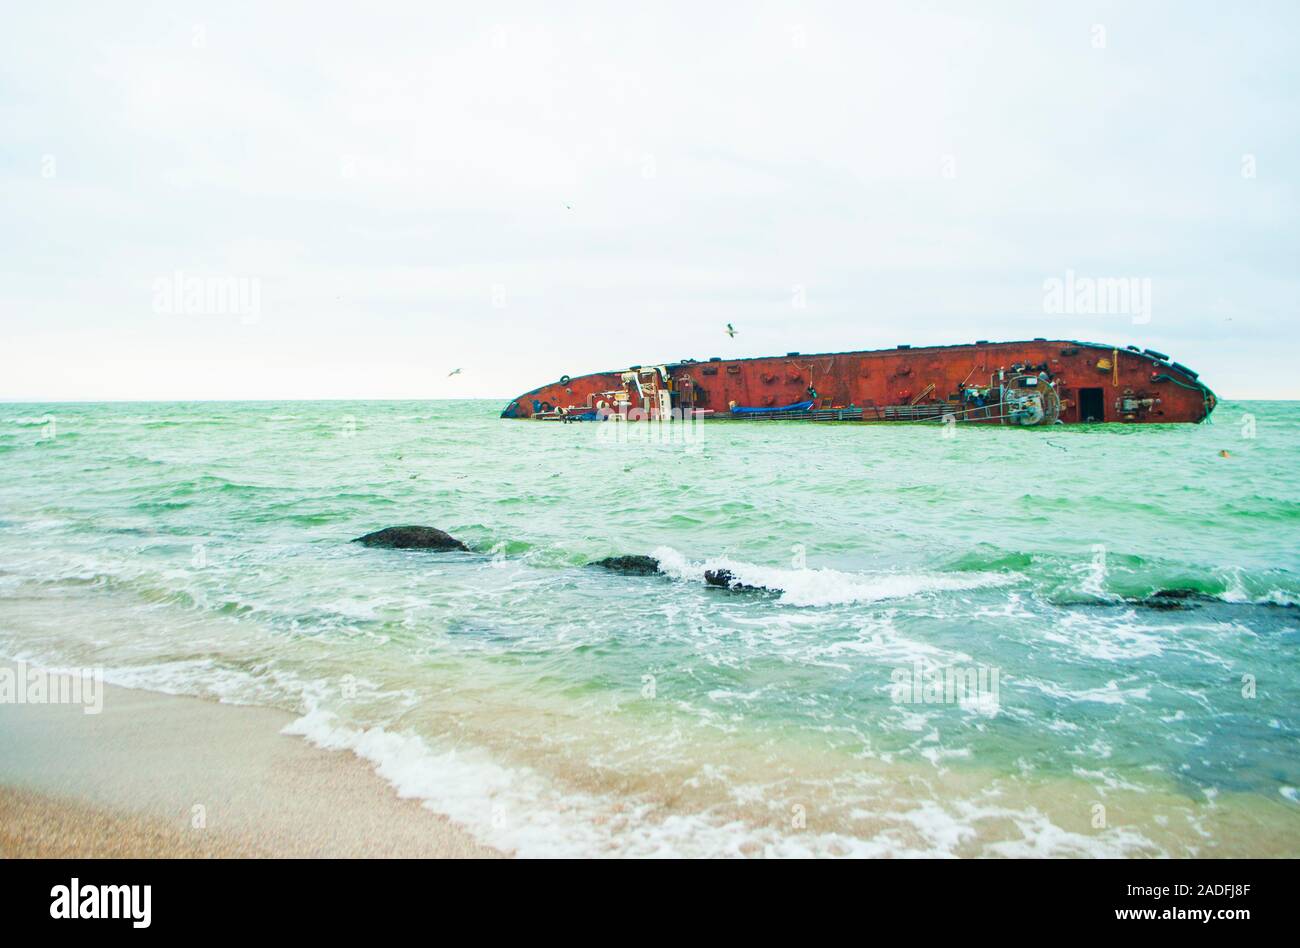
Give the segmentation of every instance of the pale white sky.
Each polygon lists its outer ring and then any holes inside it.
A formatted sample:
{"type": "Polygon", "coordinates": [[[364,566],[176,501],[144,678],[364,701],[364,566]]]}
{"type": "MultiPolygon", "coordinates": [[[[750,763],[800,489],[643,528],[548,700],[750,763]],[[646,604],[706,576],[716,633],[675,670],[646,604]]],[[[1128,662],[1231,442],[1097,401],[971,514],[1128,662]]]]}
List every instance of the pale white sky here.
{"type": "Polygon", "coordinates": [[[0,51],[0,399],[416,397],[511,396],[559,376],[666,360],[1054,336],[1154,347],[1193,367],[1224,397],[1300,397],[1295,361],[1300,213],[1300,9],[1293,3],[781,3],[533,4],[371,3],[356,5],[184,2],[165,4],[27,4],[7,10],[0,51]],[[1150,279],[1152,318],[1045,313],[1044,280],[1076,276],[1150,279]],[[244,280],[258,291],[257,314],[160,297],[179,271],[192,280],[244,280]]]}

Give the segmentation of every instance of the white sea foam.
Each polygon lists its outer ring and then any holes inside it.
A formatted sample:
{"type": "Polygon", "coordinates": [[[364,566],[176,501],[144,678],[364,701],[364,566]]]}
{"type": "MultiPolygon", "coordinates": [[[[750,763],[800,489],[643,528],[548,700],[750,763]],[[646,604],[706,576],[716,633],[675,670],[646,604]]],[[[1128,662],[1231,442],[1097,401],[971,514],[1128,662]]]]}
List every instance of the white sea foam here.
{"type": "Polygon", "coordinates": [[[778,602],[785,605],[809,607],[862,603],[909,597],[940,591],[964,590],[1009,585],[1019,578],[1011,574],[978,572],[953,574],[921,572],[850,573],[831,569],[792,569],[757,565],[721,556],[695,563],[670,547],[660,547],[651,552],[665,574],[682,581],[703,582],[705,571],[727,570],[739,584],[763,588],[780,593],[778,602]]]}
{"type": "Polygon", "coordinates": [[[420,737],[376,727],[361,729],[344,725],[330,712],[315,710],[287,726],[284,733],[300,735],[322,748],[351,751],[371,763],[402,797],[422,799],[429,808],[449,816],[485,842],[521,856],[619,856],[742,855],[757,849],[767,855],[867,854],[877,846],[855,838],[811,834],[781,836],[737,823],[712,823],[701,815],[672,815],[656,820],[648,819],[650,808],[628,800],[620,804],[587,794],[558,795],[548,780],[529,770],[503,767],[479,751],[435,751],[420,737]]]}
{"type": "MultiPolygon", "coordinates": [[[[1151,851],[1151,845],[1137,834],[1105,834],[1095,838],[1066,833],[1039,812],[984,807],[972,801],[925,801],[896,808],[860,810],[859,815],[881,824],[868,836],[816,831],[815,815],[806,829],[793,830],[786,815],[764,825],[721,818],[710,813],[665,813],[661,804],[564,790],[544,775],[527,768],[502,765],[483,749],[435,747],[418,734],[379,726],[355,727],[319,705],[331,695],[327,684],[272,670],[260,675],[221,666],[210,660],[193,660],[106,669],[106,682],[172,694],[206,694],[231,703],[264,703],[274,693],[281,705],[289,694],[309,710],[282,730],[327,750],[356,753],[403,797],[421,800],[431,810],[448,816],[488,844],[525,857],[568,856],[671,857],[675,856],[888,857],[958,856],[958,848],[977,837],[982,819],[1010,818],[1025,832],[1022,839],[993,844],[988,850],[1006,855],[1124,855],[1151,851]]],[[[732,789],[737,801],[753,803],[771,796],[766,788],[739,784],[732,789]]],[[[928,756],[934,764],[969,754],[934,746],[928,756]]]]}
{"type": "Polygon", "coordinates": [[[1152,625],[1143,625],[1133,618],[1121,618],[1081,611],[1076,611],[1062,616],[1053,624],[1044,624],[1041,634],[1044,639],[1064,645],[1088,658],[1106,661],[1121,661],[1163,655],[1168,629],[1152,625]]]}
{"type": "Polygon", "coordinates": [[[404,797],[421,799],[429,809],[448,816],[486,843],[521,856],[789,856],[912,857],[957,855],[956,848],[977,835],[977,820],[1011,818],[1024,832],[1024,838],[995,844],[999,853],[1032,855],[1122,855],[1152,851],[1152,845],[1139,834],[1123,831],[1085,837],[1063,831],[1040,812],[985,807],[960,800],[949,808],[931,800],[896,812],[858,811],[860,817],[883,821],[885,827],[868,837],[816,831],[813,826],[797,831],[715,819],[706,814],[662,814],[661,808],[632,800],[617,801],[586,793],[560,793],[549,779],[529,769],[504,767],[481,750],[436,750],[419,736],[378,727],[360,728],[345,724],[331,712],[316,709],[283,729],[325,749],[353,752],[365,760],[404,797]]]}
{"type": "Polygon", "coordinates": [[[1018,683],[1026,687],[1032,687],[1051,697],[1072,702],[1088,702],[1115,705],[1125,705],[1131,700],[1148,701],[1150,696],[1150,687],[1143,687],[1124,689],[1114,680],[1109,681],[1105,686],[1088,689],[1070,690],[1054,683],[1029,677],[1019,678],[1018,683]]]}
{"type": "MultiPolygon", "coordinates": [[[[324,681],[303,677],[293,672],[268,667],[256,674],[209,659],[194,659],[132,666],[113,667],[105,670],[105,680],[110,684],[122,687],[143,689],[174,695],[202,695],[229,704],[282,706],[294,704],[304,708],[316,707],[329,696],[332,686],[324,681]]],[[[364,687],[367,679],[356,679],[358,690],[364,687]]]]}
{"type": "Polygon", "coordinates": [[[848,655],[861,657],[882,665],[905,666],[921,663],[937,666],[971,664],[975,660],[965,652],[944,648],[906,636],[897,629],[894,623],[895,613],[885,609],[881,615],[868,616],[858,629],[854,639],[843,639],[815,646],[811,654],[815,657],[833,658],[848,655]]]}
{"type": "Polygon", "coordinates": [[[1280,606],[1293,607],[1300,605],[1300,599],[1293,593],[1288,592],[1284,590],[1275,588],[1262,597],[1252,600],[1258,604],[1263,604],[1280,606]]]}

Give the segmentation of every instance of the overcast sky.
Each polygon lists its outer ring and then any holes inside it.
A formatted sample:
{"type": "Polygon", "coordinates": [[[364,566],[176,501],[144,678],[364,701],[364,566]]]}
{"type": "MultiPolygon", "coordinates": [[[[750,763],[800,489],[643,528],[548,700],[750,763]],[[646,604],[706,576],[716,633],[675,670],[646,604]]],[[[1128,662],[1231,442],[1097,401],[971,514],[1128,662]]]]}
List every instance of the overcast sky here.
{"type": "Polygon", "coordinates": [[[669,360],[1057,336],[1158,349],[1195,368],[1222,397],[1299,397],[1297,306],[1300,302],[1300,3],[1170,3],[508,4],[440,2],[276,5],[212,2],[9,4],[0,45],[0,399],[163,399],[510,396],[563,375],[669,360]],[[1149,280],[1150,313],[1049,313],[1044,282],[1067,277],[1149,280]],[[241,287],[247,297],[183,299],[189,288],[241,287]]]}

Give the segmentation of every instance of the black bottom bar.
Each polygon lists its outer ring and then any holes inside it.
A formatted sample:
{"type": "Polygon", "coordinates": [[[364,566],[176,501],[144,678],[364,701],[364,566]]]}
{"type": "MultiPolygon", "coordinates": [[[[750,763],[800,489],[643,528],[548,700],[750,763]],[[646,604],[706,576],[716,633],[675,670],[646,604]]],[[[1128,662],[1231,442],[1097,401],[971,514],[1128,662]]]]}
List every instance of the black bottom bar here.
{"type": "Polygon", "coordinates": [[[1152,934],[1198,930],[1224,937],[1277,928],[1295,920],[1294,861],[1014,861],[946,862],[912,861],[785,863],[620,862],[612,865],[580,862],[541,866],[528,862],[209,861],[11,860],[0,863],[6,922],[11,926],[102,931],[307,936],[395,932],[417,924],[433,938],[435,919],[447,935],[481,919],[488,923],[482,935],[499,934],[503,926],[523,923],[534,936],[551,935],[611,917],[615,928],[601,927],[610,935],[700,914],[734,934],[792,918],[829,932],[851,923],[859,932],[884,934],[881,923],[905,924],[915,933],[988,936],[1006,930],[1056,937],[1098,930],[1152,934]],[[71,918],[68,908],[75,878],[81,916],[118,909],[119,918],[71,918]],[[147,904],[143,888],[102,896],[98,886],[149,886],[147,904]],[[1019,929],[1026,922],[1050,927],[1019,929]]]}

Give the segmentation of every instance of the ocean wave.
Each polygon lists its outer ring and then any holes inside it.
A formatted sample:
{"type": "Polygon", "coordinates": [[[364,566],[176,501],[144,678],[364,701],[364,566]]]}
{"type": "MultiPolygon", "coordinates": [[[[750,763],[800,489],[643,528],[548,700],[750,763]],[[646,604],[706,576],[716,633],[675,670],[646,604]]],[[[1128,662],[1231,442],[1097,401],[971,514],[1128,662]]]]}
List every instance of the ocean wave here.
{"type": "Polygon", "coordinates": [[[953,571],[974,572],[997,571],[1015,571],[1019,572],[1029,569],[1034,565],[1036,558],[1033,552],[999,550],[994,547],[984,547],[964,553],[948,564],[946,568],[953,571]]]}
{"type": "MultiPolygon", "coordinates": [[[[967,846],[1001,855],[1080,856],[1160,855],[1159,848],[1137,831],[1124,827],[1088,835],[1068,831],[1032,806],[1021,810],[973,800],[924,801],[887,810],[859,810],[858,818],[876,827],[860,835],[787,828],[789,815],[775,802],[772,822],[762,825],[701,813],[665,813],[662,807],[636,797],[613,799],[592,793],[560,790],[551,779],[529,768],[505,766],[483,750],[471,748],[437,749],[417,734],[377,726],[362,727],[346,723],[330,711],[316,708],[285,726],[282,733],[300,737],[323,749],[353,753],[364,760],[404,798],[420,800],[429,809],[450,818],[487,844],[522,857],[858,857],[951,857],[967,846]],[[1013,823],[1020,837],[979,844],[980,822],[1013,823]]],[[[765,796],[761,788],[736,788],[738,797],[765,796]]]]}
{"type": "Polygon", "coordinates": [[[934,592],[970,590],[1011,584],[1018,578],[1014,573],[970,572],[951,574],[927,572],[907,573],[897,572],[853,573],[830,569],[798,569],[762,566],[721,556],[697,562],[668,547],[658,547],[651,553],[665,574],[680,581],[703,582],[705,572],[726,570],[740,584],[779,593],[778,602],[785,605],[807,607],[842,605],[912,597],[934,592]]]}

